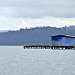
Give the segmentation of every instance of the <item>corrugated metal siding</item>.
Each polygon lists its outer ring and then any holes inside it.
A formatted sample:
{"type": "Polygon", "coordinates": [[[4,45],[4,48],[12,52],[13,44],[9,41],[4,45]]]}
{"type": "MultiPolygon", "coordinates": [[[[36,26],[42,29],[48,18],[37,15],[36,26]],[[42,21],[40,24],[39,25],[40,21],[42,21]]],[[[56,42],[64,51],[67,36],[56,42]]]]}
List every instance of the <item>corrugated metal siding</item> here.
{"type": "Polygon", "coordinates": [[[62,46],[74,46],[74,38],[70,38],[62,37],[61,44],[62,42],[62,46]]]}
{"type": "Polygon", "coordinates": [[[61,36],[55,36],[57,37],[52,37],[51,41],[52,39],[52,46],[61,46],[61,42],[62,38],[61,36]]]}
{"type": "Polygon", "coordinates": [[[67,37],[55,36],[57,37],[52,37],[51,41],[52,39],[52,45],[55,46],[75,46],[74,42],[75,44],[75,38],[67,37]]]}

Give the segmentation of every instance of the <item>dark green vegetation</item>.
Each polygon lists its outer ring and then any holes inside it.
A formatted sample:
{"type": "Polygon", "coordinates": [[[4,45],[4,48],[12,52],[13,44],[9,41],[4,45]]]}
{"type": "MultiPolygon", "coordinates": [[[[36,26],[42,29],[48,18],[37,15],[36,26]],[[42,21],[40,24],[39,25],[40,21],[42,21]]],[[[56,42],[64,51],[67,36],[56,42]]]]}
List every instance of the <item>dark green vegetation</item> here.
{"type": "Polygon", "coordinates": [[[50,36],[63,34],[70,35],[74,36],[75,34],[75,30],[73,26],[73,28],[71,27],[72,28],[68,27],[59,28],[53,27],[35,27],[37,28],[25,29],[21,29],[18,31],[12,31],[1,33],[0,34],[0,45],[51,45],[51,40],[50,36]]]}

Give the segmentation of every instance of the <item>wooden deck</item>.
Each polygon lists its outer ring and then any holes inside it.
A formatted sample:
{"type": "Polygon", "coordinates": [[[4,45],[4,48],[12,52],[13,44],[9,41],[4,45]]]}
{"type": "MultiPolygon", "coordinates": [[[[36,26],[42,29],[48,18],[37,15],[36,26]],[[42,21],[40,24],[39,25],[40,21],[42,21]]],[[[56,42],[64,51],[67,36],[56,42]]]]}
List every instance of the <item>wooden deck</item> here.
{"type": "Polygon", "coordinates": [[[24,46],[24,49],[75,49],[75,47],[73,46],[54,46],[42,45],[33,45],[29,46],[24,46]]]}

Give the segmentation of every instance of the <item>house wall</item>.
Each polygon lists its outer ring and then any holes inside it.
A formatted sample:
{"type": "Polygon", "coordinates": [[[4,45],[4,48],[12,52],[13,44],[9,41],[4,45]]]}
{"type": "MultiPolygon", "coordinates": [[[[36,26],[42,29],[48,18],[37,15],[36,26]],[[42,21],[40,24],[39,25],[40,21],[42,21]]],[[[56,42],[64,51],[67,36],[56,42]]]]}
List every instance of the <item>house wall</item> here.
{"type": "Polygon", "coordinates": [[[55,36],[57,37],[52,37],[51,40],[53,41],[57,41],[57,40],[61,41],[62,37],[60,36],[55,36]]]}
{"type": "Polygon", "coordinates": [[[62,37],[61,42],[62,46],[74,46],[74,43],[75,39],[70,37],[62,37]]]}
{"type": "Polygon", "coordinates": [[[52,37],[52,45],[55,46],[75,46],[75,38],[70,37],[66,37],[56,36],[57,37],[52,37]]]}
{"type": "Polygon", "coordinates": [[[61,46],[61,42],[62,38],[61,36],[55,36],[57,37],[52,37],[51,41],[52,39],[52,46],[61,46]]]}

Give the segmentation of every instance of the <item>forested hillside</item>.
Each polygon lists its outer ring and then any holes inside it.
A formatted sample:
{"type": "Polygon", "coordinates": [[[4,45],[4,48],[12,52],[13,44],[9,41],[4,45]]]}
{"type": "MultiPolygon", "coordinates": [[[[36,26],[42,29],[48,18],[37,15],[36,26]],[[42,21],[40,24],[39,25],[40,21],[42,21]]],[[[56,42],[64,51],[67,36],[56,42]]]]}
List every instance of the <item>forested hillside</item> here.
{"type": "Polygon", "coordinates": [[[0,45],[51,45],[51,37],[49,37],[55,35],[59,35],[63,34],[75,36],[75,30],[73,26],[73,30],[71,26],[71,30],[68,26],[68,28],[66,27],[61,28],[51,27],[37,27],[35,28],[25,29],[21,29],[18,31],[10,31],[2,33],[0,33],[0,45]]]}

